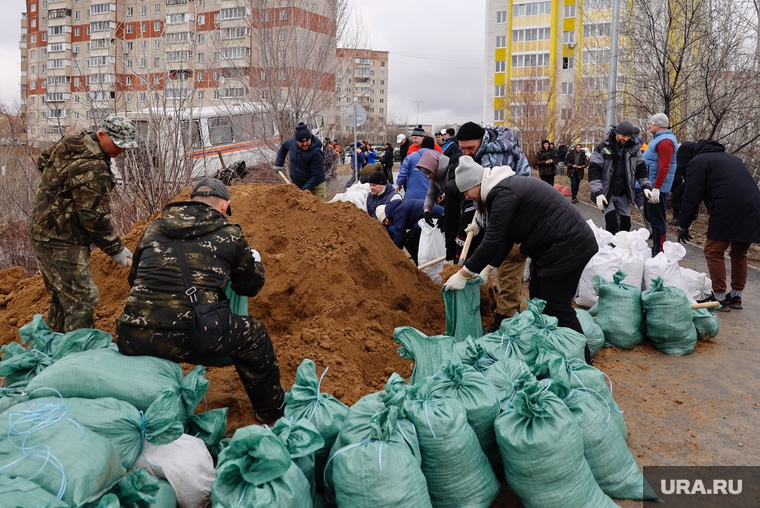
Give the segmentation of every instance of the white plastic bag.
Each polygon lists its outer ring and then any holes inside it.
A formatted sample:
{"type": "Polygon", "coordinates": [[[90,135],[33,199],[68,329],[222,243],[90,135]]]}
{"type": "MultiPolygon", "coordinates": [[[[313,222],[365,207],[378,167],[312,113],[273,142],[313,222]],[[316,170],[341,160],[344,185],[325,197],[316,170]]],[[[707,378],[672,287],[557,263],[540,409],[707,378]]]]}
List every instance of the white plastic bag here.
{"type": "MultiPolygon", "coordinates": [[[[423,219],[419,219],[418,224],[422,231],[420,236],[418,252],[418,265],[422,265],[428,262],[446,255],[445,242],[444,238],[440,230],[436,227],[432,227],[423,219]]],[[[434,282],[441,283],[441,279],[440,272],[442,271],[444,262],[442,261],[422,270],[429,275],[434,282]]]]}
{"type": "Polygon", "coordinates": [[[659,277],[663,279],[664,286],[674,286],[683,290],[687,295],[691,303],[696,301],[692,296],[688,282],[683,276],[678,262],[686,256],[686,248],[679,243],[667,241],[663,243],[663,252],[658,253],[655,257],[646,261],[644,267],[644,285],[646,289],[651,289],[652,279],[659,277]]]}
{"type": "Polygon", "coordinates": [[[600,249],[607,246],[611,243],[614,237],[611,233],[606,230],[602,228],[597,227],[593,220],[589,219],[587,222],[595,236],[597,243],[600,249]]]}
{"type": "Polygon", "coordinates": [[[594,275],[598,275],[604,279],[609,281],[622,265],[622,256],[623,250],[608,245],[601,248],[591,259],[587,264],[582,273],[579,283],[577,295],[574,302],[583,307],[590,308],[599,300],[592,285],[592,279],[594,275]]]}
{"type": "MultiPolygon", "coordinates": [[[[612,243],[615,247],[615,249],[620,251],[621,262],[620,269],[627,274],[623,282],[624,283],[641,289],[644,270],[644,266],[645,258],[640,249],[641,242],[642,242],[639,232],[620,231],[613,238],[612,243]]],[[[643,242],[645,249],[650,255],[646,257],[651,257],[651,250],[644,240],[643,242]]],[[[644,233],[648,236],[647,230],[643,229],[644,233]]]]}
{"type": "Polygon", "coordinates": [[[178,508],[193,508],[211,506],[211,489],[215,476],[213,460],[204,443],[201,439],[184,433],[180,438],[167,445],[155,445],[145,442],[142,452],[130,472],[141,468],[157,478],[167,480],[174,490],[176,495],[178,508]]]}
{"type": "Polygon", "coordinates": [[[708,298],[712,293],[712,282],[706,273],[702,272],[701,273],[681,266],[680,271],[690,290],[687,294],[688,296],[696,301],[698,301],[708,298]]]}
{"type": "Polygon", "coordinates": [[[331,203],[341,201],[353,203],[358,208],[366,212],[367,212],[366,200],[370,191],[369,184],[356,183],[347,188],[345,192],[337,194],[329,201],[331,203]]]}

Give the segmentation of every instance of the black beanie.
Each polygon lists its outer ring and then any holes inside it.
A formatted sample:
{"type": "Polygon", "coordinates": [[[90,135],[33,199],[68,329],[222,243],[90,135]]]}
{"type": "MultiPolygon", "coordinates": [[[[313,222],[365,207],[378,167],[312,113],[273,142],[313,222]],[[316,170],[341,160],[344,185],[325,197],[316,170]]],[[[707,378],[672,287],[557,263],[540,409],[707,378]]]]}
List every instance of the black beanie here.
{"type": "Polygon", "coordinates": [[[635,133],[633,124],[630,121],[624,120],[617,125],[615,129],[615,133],[620,135],[633,137],[635,133]]]}
{"type": "Polygon", "coordinates": [[[423,148],[434,149],[435,147],[435,139],[429,136],[425,136],[422,141],[420,147],[423,148]]]}
{"type": "Polygon", "coordinates": [[[424,137],[426,134],[425,130],[423,129],[422,125],[417,125],[412,131],[411,136],[417,136],[424,137]]]}
{"type": "Polygon", "coordinates": [[[543,139],[541,143],[541,147],[543,148],[545,144],[551,145],[550,141],[546,139],[543,139]]]}
{"type": "Polygon", "coordinates": [[[376,171],[369,176],[368,183],[372,184],[387,185],[387,177],[382,171],[376,171]]]}
{"type": "Polygon", "coordinates": [[[296,141],[306,141],[311,139],[312,135],[308,127],[303,122],[299,122],[295,129],[295,137],[296,141]]]}
{"type": "Polygon", "coordinates": [[[485,129],[479,125],[473,122],[465,122],[459,129],[456,136],[458,141],[477,140],[482,140],[485,133],[485,129]]]}
{"type": "Polygon", "coordinates": [[[697,143],[693,142],[684,142],[679,145],[677,152],[677,167],[686,167],[693,157],[694,153],[697,143]]]}

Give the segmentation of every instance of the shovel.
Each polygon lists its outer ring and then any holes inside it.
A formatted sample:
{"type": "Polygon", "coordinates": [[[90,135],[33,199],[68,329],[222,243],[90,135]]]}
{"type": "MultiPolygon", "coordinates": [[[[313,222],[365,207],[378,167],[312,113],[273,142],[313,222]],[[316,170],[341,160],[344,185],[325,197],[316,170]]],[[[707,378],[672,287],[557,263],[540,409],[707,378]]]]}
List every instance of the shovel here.
{"type": "Polygon", "coordinates": [[[292,184],[292,183],[289,178],[285,175],[283,171],[279,170],[275,170],[275,171],[282,179],[286,184],[292,184]]]}
{"type": "MultiPolygon", "coordinates": [[[[474,236],[474,234],[471,230],[467,235],[463,248],[462,252],[460,256],[459,264],[463,263],[466,257],[470,247],[471,242],[474,236]]],[[[445,255],[418,266],[418,269],[424,269],[434,265],[441,262],[445,261],[446,257],[445,255]]],[[[472,220],[471,224],[474,224],[478,216],[478,212],[476,212],[472,220]]]]}

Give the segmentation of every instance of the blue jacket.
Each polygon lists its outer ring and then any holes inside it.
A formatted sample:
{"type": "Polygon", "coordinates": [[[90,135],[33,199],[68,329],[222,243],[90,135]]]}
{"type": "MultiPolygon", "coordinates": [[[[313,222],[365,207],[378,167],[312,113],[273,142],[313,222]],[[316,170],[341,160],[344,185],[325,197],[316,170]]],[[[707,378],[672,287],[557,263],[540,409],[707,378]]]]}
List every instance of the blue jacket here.
{"type": "Polygon", "coordinates": [[[290,155],[290,179],[296,186],[302,190],[313,190],[317,185],[326,182],[324,164],[324,157],[322,149],[322,141],[312,134],[312,142],[308,150],[303,150],[298,147],[295,138],[288,139],[281,145],[275,162],[275,166],[282,167],[285,161],[286,155],[290,155]]]}
{"type": "Polygon", "coordinates": [[[376,210],[379,205],[387,205],[392,200],[400,200],[402,199],[401,195],[397,192],[392,184],[387,183],[384,190],[377,196],[370,193],[367,196],[366,204],[368,213],[371,217],[376,218],[376,210]]]}
{"type": "Polygon", "coordinates": [[[430,181],[420,170],[416,169],[420,159],[424,153],[431,149],[426,148],[422,148],[408,155],[402,162],[395,185],[402,186],[406,183],[406,190],[405,199],[424,199],[429,189],[430,181]]]}
{"type": "Polygon", "coordinates": [[[497,126],[498,127],[487,128],[479,148],[473,160],[485,168],[501,166],[508,166],[519,176],[532,176],[531,169],[527,158],[519,147],[519,142],[516,134],[507,127],[497,126]]]}
{"type": "MultiPolygon", "coordinates": [[[[403,200],[391,200],[386,207],[386,216],[394,226],[395,230],[393,240],[397,247],[403,248],[403,238],[408,229],[418,227],[417,222],[424,217],[424,199],[405,199],[403,200]]],[[[438,218],[442,217],[444,209],[436,204],[431,211],[432,218],[438,218]]]]}
{"type": "Polygon", "coordinates": [[[678,149],[678,143],[671,130],[667,130],[655,133],[652,140],[643,154],[643,158],[649,172],[649,178],[653,186],[657,178],[658,170],[658,160],[659,156],[656,150],[656,146],[662,141],[666,139],[670,140],[673,144],[674,148],[667,177],[660,190],[663,193],[669,193],[671,189],[675,174],[676,168],[676,156],[678,149]]]}
{"type": "Polygon", "coordinates": [[[376,163],[376,158],[377,154],[376,150],[372,149],[373,150],[366,151],[367,157],[366,155],[367,160],[367,164],[372,164],[376,163]]]}

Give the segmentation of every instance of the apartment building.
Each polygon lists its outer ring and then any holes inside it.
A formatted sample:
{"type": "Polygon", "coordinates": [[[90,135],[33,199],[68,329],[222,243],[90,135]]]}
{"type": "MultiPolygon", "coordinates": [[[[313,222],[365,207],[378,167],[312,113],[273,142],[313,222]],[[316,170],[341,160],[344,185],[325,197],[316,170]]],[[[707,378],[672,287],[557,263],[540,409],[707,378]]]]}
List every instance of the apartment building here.
{"type": "Polygon", "coordinates": [[[347,125],[343,119],[343,115],[346,108],[355,103],[361,105],[367,112],[367,122],[357,131],[377,144],[385,140],[387,128],[389,71],[388,62],[388,52],[365,49],[338,48],[337,53],[340,71],[336,81],[337,90],[335,122],[331,132],[334,138],[353,137],[353,128],[347,125]]]}
{"type": "Polygon", "coordinates": [[[559,0],[537,1],[515,0],[487,0],[485,86],[483,112],[483,123],[493,125],[507,125],[521,131],[521,138],[530,143],[538,143],[544,136],[550,139],[592,143],[603,126],[610,41],[610,0],[559,0]]]}
{"type": "Polygon", "coordinates": [[[336,69],[327,61],[335,58],[335,22],[330,0],[311,0],[307,3],[288,0],[27,0],[27,11],[22,17],[21,53],[22,67],[22,108],[27,120],[29,137],[39,143],[56,141],[63,133],[97,124],[100,119],[114,112],[130,114],[157,108],[184,110],[190,108],[234,106],[241,104],[268,103],[271,109],[281,111],[323,108],[322,104],[293,106],[306,94],[297,93],[298,88],[316,87],[333,102],[336,69]],[[329,57],[315,56],[321,46],[329,48],[329,57]]]}

